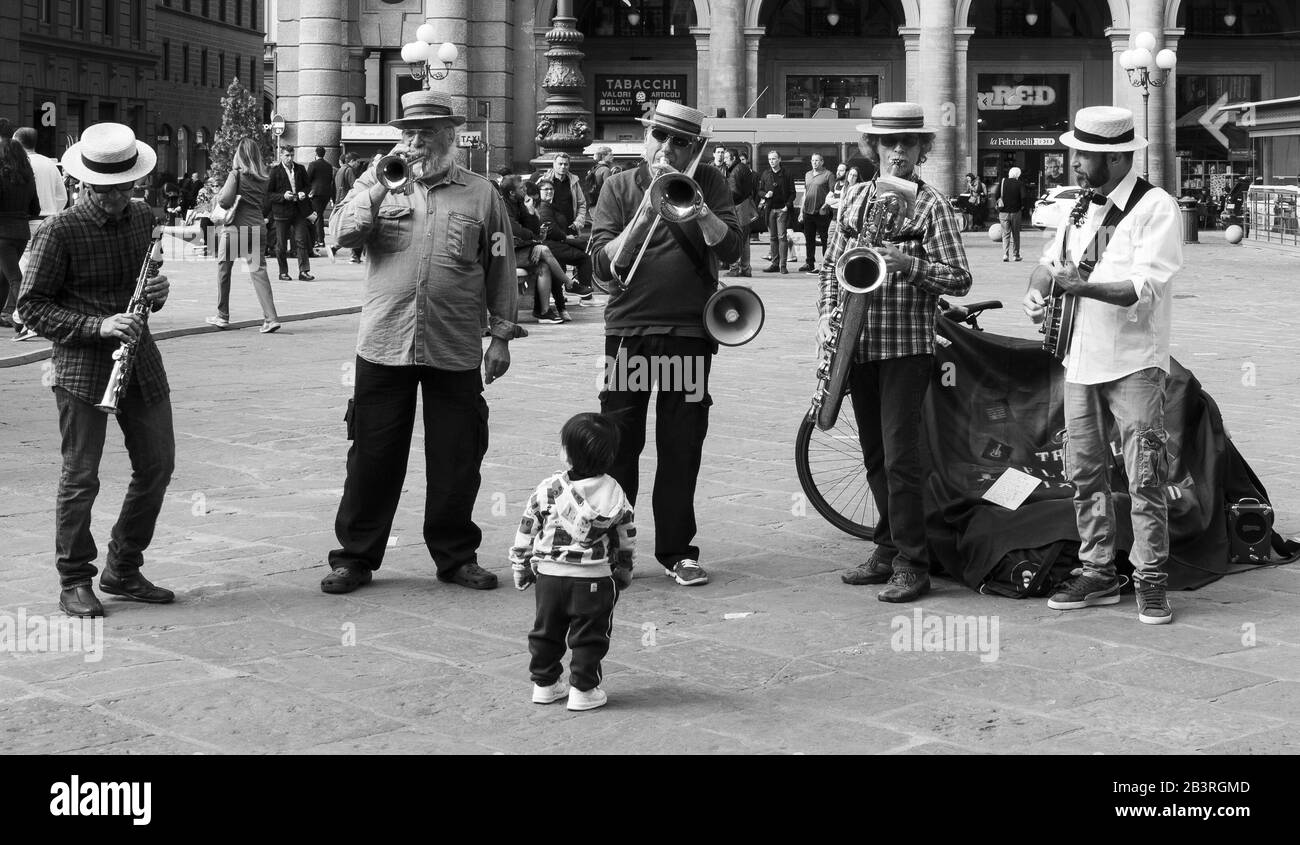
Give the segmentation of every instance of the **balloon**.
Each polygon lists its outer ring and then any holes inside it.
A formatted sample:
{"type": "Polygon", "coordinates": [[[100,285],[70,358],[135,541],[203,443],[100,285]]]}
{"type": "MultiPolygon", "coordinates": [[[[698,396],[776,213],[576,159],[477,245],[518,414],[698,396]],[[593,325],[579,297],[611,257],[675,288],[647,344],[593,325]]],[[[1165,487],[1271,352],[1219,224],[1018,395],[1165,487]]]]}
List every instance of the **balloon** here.
{"type": "Polygon", "coordinates": [[[1226,241],[1231,244],[1236,244],[1240,243],[1244,235],[1243,227],[1236,225],[1230,225],[1225,231],[1224,236],[1226,241]]]}
{"type": "Polygon", "coordinates": [[[995,223],[990,228],[988,232],[989,239],[994,242],[1001,242],[1003,238],[1003,229],[1001,225],[995,223]]]}

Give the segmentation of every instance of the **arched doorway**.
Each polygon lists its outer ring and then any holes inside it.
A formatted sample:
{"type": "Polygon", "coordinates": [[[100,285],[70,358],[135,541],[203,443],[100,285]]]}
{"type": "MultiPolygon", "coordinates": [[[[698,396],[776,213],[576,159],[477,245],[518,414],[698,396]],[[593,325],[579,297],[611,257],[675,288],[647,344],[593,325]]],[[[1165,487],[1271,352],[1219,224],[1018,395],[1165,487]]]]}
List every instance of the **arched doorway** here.
{"type": "Polygon", "coordinates": [[[768,92],[760,97],[758,113],[796,117],[837,117],[849,120],[865,119],[876,101],[900,98],[904,77],[904,45],[898,29],[905,24],[905,14],[900,0],[766,0],[757,8],[757,22],[765,33],[759,43],[758,66],[759,90],[768,92]]]}

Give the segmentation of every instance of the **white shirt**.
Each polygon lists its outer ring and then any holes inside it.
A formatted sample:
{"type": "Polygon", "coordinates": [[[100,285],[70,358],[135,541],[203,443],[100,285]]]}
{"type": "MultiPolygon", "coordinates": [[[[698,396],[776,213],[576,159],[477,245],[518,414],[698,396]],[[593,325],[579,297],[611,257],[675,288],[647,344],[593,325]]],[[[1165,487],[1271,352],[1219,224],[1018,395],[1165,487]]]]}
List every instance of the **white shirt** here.
{"type": "Polygon", "coordinates": [[[35,176],[36,188],[42,216],[50,216],[63,210],[67,203],[67,193],[65,184],[54,162],[49,158],[33,151],[28,151],[28,157],[35,176]]]}
{"type": "MultiPolygon", "coordinates": [[[[1089,279],[1089,284],[1131,282],[1139,300],[1130,307],[1119,306],[1091,298],[1079,297],[1073,333],[1065,360],[1066,380],[1080,384],[1106,383],[1153,366],[1168,372],[1172,297],[1171,279],[1183,264],[1181,220],[1177,203],[1166,191],[1153,186],[1117,226],[1089,279]]],[[[1132,170],[1109,195],[1106,205],[1092,205],[1080,228],[1072,227],[1066,214],[1039,262],[1049,266],[1060,259],[1063,235],[1069,230],[1069,259],[1078,264],[1112,205],[1126,206],[1138,179],[1132,170]]]]}

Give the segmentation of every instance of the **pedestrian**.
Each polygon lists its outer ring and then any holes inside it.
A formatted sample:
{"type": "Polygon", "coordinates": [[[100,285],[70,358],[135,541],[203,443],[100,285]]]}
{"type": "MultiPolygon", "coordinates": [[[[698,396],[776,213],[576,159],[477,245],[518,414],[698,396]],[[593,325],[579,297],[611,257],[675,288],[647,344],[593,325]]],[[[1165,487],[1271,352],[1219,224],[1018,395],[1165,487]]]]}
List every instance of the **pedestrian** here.
{"type": "Polygon", "coordinates": [[[291,237],[295,245],[299,272],[298,280],[311,282],[315,278],[310,272],[310,262],[313,214],[308,196],[309,182],[305,168],[294,161],[294,149],[288,145],[280,148],[280,165],[272,169],[268,190],[275,231],[276,252],[279,269],[279,281],[293,281],[288,271],[287,245],[291,237]]]}
{"type": "Polygon", "coordinates": [[[886,584],[876,598],[888,602],[911,602],[930,590],[930,563],[923,510],[921,449],[922,407],[934,364],[935,322],[940,296],[960,297],[969,293],[972,278],[954,211],[947,198],[915,173],[934,147],[936,127],[925,123],[922,106],[908,102],[876,103],[867,122],[858,126],[860,151],[877,167],[878,178],[848,187],[841,204],[838,229],[823,261],[817,338],[823,346],[830,341],[830,315],[839,303],[840,287],[833,268],[844,251],[859,245],[866,213],[877,193],[879,174],[916,184],[915,206],[905,212],[902,229],[882,236],[874,247],[884,258],[887,281],[866,300],[863,327],[858,336],[839,339],[852,347],[838,352],[852,355],[848,384],[869,486],[880,515],[873,538],[876,547],[868,560],[841,576],[845,584],[886,584]]]}
{"type": "Polygon", "coordinates": [[[18,340],[24,336],[20,318],[17,324],[12,316],[15,312],[22,275],[19,262],[30,239],[32,230],[29,221],[40,218],[41,204],[35,175],[25,147],[16,138],[0,139],[0,307],[0,325],[16,328],[18,340]]]}
{"type": "Polygon", "coordinates": [[[575,267],[577,272],[576,284],[571,291],[581,299],[590,301],[592,293],[592,265],[590,256],[585,252],[589,238],[580,236],[576,227],[554,203],[554,185],[549,182],[543,182],[538,186],[538,197],[537,214],[541,222],[543,240],[557,260],[562,264],[575,267]]]}
{"type": "Polygon", "coordinates": [[[324,593],[347,593],[369,583],[382,562],[405,478],[418,392],[423,397],[426,494],[423,536],[441,580],[476,589],[495,589],[498,577],[479,566],[476,553],[483,534],[472,518],[488,441],[488,408],[482,388],[504,375],[510,366],[509,339],[514,336],[518,294],[513,251],[496,247],[510,238],[510,225],[502,198],[489,181],[457,165],[456,130],[467,118],[452,111],[450,96],[423,89],[402,95],[403,117],[390,123],[404,133],[393,152],[408,155],[409,187],[393,192],[379,182],[373,167],[359,177],[350,194],[334,211],[341,246],[368,248],[366,288],[356,351],[354,398],[349,404],[347,475],[334,526],[340,547],[329,553],[330,572],[320,583],[324,593]],[[482,347],[485,305],[491,340],[485,353],[482,347]]]}
{"type": "MultiPolygon", "coordinates": [[[[337,170],[335,178],[335,190],[334,194],[336,206],[346,199],[359,175],[365,171],[368,162],[354,152],[349,152],[337,170]]],[[[351,249],[350,263],[360,263],[364,254],[364,245],[351,249]]],[[[339,248],[337,233],[332,223],[334,219],[332,216],[330,228],[335,249],[339,248]]]]}
{"type": "Polygon", "coordinates": [[[1174,617],[1167,597],[1168,525],[1168,490],[1164,391],[1170,365],[1172,278],[1183,266],[1181,219],[1177,202],[1162,189],[1139,177],[1133,167],[1134,153],[1149,143],[1135,134],[1133,115],[1128,109],[1104,106],[1082,108],[1060,142],[1072,149],[1072,168],[1080,185],[1105,201],[1089,203],[1078,228],[1064,218],[1033,272],[1024,310],[1036,323],[1043,320],[1045,295],[1053,284],[1079,299],[1064,365],[1065,464],[1072,484],[1083,572],[1062,586],[1048,601],[1049,608],[1064,610],[1118,604],[1116,496],[1109,483],[1112,461],[1111,428],[1117,432],[1128,488],[1133,543],[1129,553],[1141,623],[1169,624],[1174,617]]]}
{"type": "Polygon", "coordinates": [[[738,151],[734,147],[727,149],[725,156],[726,180],[731,191],[738,222],[744,237],[739,260],[732,265],[726,274],[730,277],[752,277],[752,270],[749,238],[752,223],[759,215],[752,197],[756,188],[753,172],[740,159],[738,151]]]}
{"type": "Polygon", "coordinates": [[[792,176],[782,164],[780,154],[774,150],[769,153],[767,158],[769,166],[758,178],[759,212],[767,222],[770,249],[767,258],[771,263],[763,272],[787,274],[788,243],[787,231],[796,193],[792,176]]]}
{"type": "Polygon", "coordinates": [[[308,180],[310,186],[308,194],[313,211],[316,216],[314,223],[315,229],[314,247],[325,247],[325,230],[327,218],[327,206],[334,198],[334,167],[325,159],[326,149],[319,146],[314,149],[316,157],[306,168],[308,180]]]}
{"type": "Polygon", "coordinates": [[[811,168],[804,176],[805,190],[801,207],[801,225],[805,240],[806,260],[799,270],[803,272],[815,272],[815,245],[820,237],[824,258],[826,248],[830,217],[826,210],[826,202],[829,197],[833,183],[833,177],[829,170],[825,169],[823,156],[814,152],[810,157],[811,168]]]}
{"type": "Polygon", "coordinates": [[[981,180],[973,173],[966,173],[969,211],[973,228],[983,230],[987,215],[987,193],[981,180]]]}
{"type": "Polygon", "coordinates": [[[714,147],[712,154],[712,166],[716,169],[725,174],[727,169],[725,160],[726,154],[726,146],[719,144],[714,147]]]}
{"type": "Polygon", "coordinates": [[[554,205],[573,225],[579,232],[590,225],[590,214],[585,194],[579,177],[570,171],[571,159],[567,153],[560,152],[555,155],[550,169],[537,180],[537,185],[547,182],[551,183],[555,189],[554,205]]]}
{"type": "Polygon", "coordinates": [[[263,313],[262,333],[274,333],[280,326],[261,244],[262,208],[266,201],[270,177],[257,142],[251,138],[243,138],[238,143],[227,179],[215,201],[216,205],[230,210],[227,221],[218,232],[218,291],[216,315],[206,318],[206,322],[224,330],[230,323],[229,301],[232,269],[235,259],[244,260],[263,313]]]}
{"type": "Polygon", "coordinates": [[[641,122],[645,127],[643,163],[637,168],[612,176],[606,183],[595,216],[590,247],[596,276],[612,285],[606,312],[605,360],[609,363],[601,404],[602,412],[615,415],[621,429],[618,456],[610,472],[634,504],[639,488],[638,460],[646,442],[647,412],[651,386],[637,377],[625,378],[633,369],[617,364],[621,360],[644,372],[644,366],[675,362],[681,378],[659,380],[656,407],[657,468],[652,501],[656,536],[656,559],[679,585],[707,584],[708,576],[699,562],[700,549],[692,543],[696,535],[695,496],[709,414],[708,375],[716,345],[704,328],[704,305],[717,286],[717,261],[727,264],[738,261],[744,241],[725,178],[711,167],[699,167],[693,175],[704,200],[695,219],[679,224],[661,221],[649,232],[658,212],[642,200],[654,177],[667,170],[649,165],[661,154],[670,170],[686,170],[708,139],[702,111],[661,99],[641,122]],[[645,251],[631,279],[629,273],[644,243],[645,251]]]}
{"type": "Polygon", "coordinates": [[[589,209],[594,209],[598,201],[600,192],[606,180],[616,171],[613,165],[613,153],[611,148],[607,146],[600,146],[594,152],[595,163],[587,175],[585,181],[588,197],[589,209]]]}
{"type": "MultiPolygon", "coordinates": [[[[21,127],[14,132],[13,139],[20,143],[26,153],[33,172],[36,190],[40,205],[40,215],[28,221],[29,235],[33,236],[42,221],[67,207],[67,189],[58,165],[51,159],[37,152],[35,148],[39,135],[33,127],[21,127]]],[[[16,312],[17,285],[11,285],[7,301],[0,296],[0,326],[12,324],[19,339],[31,339],[37,336],[34,332],[28,332],[23,329],[20,317],[16,312]]],[[[25,252],[19,259],[19,269],[24,271],[28,257],[25,252]]]]}
{"type": "MultiPolygon", "coordinates": [[[[122,430],[132,470],[123,504],[112,532],[99,587],[106,593],[149,603],[171,603],[174,593],[151,583],[141,572],[174,467],[175,449],[169,387],[161,356],[144,315],[126,311],[152,243],[154,219],[148,204],[129,200],[134,184],[152,170],[157,159],[152,148],[136,139],[130,127],[114,122],[89,125],[62,156],[63,169],[88,187],[83,202],[49,219],[36,232],[18,306],[29,326],[53,342],[53,389],[62,441],[62,468],[54,510],[56,565],[61,581],[60,609],[69,616],[91,617],[105,614],[92,586],[97,550],[91,531],[92,510],[100,487],[99,468],[109,415],[97,408],[108,386],[116,350],[133,343],[130,376],[118,400],[116,422],[122,430]]],[[[148,277],[143,291],[153,312],[165,305],[170,287],[165,275],[148,277]]]]}
{"type": "Polygon", "coordinates": [[[636,533],[633,508],[617,481],[608,474],[618,451],[619,431],[615,422],[603,414],[581,413],[569,419],[561,429],[561,456],[570,468],[546,477],[531,494],[509,555],[516,589],[525,590],[535,582],[536,617],[529,641],[532,702],[545,705],[567,697],[569,711],[591,710],[607,703],[607,694],[599,688],[603,678],[601,662],[609,651],[613,612],[620,593],[632,583],[636,533]],[[566,640],[571,651],[569,683],[562,679],[566,640]]]}
{"type": "Polygon", "coordinates": [[[994,199],[1002,228],[1003,262],[1008,262],[1014,254],[1014,261],[1021,261],[1021,230],[1022,216],[1025,204],[1025,188],[1020,180],[1021,172],[1020,167],[1011,167],[1006,176],[998,182],[992,194],[994,199]]]}
{"type": "Polygon", "coordinates": [[[533,275],[535,279],[533,316],[540,322],[555,324],[571,321],[566,309],[564,290],[566,283],[570,281],[563,268],[543,240],[542,223],[537,207],[540,192],[535,183],[523,181],[517,174],[503,177],[500,189],[509,219],[517,267],[533,275]],[[554,298],[555,308],[550,305],[554,298]]]}

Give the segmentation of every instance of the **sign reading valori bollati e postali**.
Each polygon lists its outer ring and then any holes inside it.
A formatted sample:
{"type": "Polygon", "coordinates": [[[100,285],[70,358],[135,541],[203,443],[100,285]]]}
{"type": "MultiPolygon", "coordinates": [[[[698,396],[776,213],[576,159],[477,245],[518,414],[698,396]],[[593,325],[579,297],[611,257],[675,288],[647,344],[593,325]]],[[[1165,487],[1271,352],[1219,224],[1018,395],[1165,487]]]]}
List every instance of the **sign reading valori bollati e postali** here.
{"type": "Polygon", "coordinates": [[[640,117],[652,101],[660,99],[672,100],[685,105],[686,75],[626,74],[622,75],[595,75],[596,94],[595,115],[600,116],[627,116],[640,117]]]}

